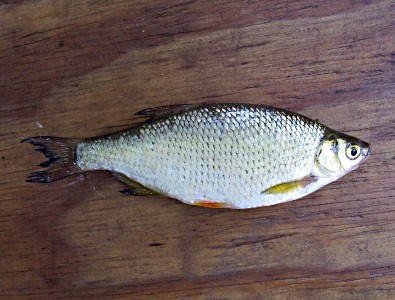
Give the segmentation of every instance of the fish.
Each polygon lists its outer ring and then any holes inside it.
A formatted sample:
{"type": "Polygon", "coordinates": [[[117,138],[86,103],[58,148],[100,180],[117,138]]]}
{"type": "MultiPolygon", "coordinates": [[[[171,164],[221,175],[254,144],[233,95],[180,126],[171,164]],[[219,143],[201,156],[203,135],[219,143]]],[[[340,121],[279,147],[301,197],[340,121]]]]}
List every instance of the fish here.
{"type": "Polygon", "coordinates": [[[287,110],[258,104],[218,103],[200,103],[163,106],[145,109],[134,114],[142,121],[125,130],[104,136],[82,139],[45,136],[37,136],[21,140],[36,146],[49,160],[39,165],[46,169],[32,173],[27,181],[35,183],[50,183],[74,174],[97,170],[108,170],[119,180],[128,186],[122,193],[127,195],[144,196],[165,196],[176,199],[186,204],[212,208],[246,209],[273,205],[299,199],[338,179],[356,168],[370,156],[371,148],[368,143],[359,139],[329,128],[305,116],[287,110]]]}

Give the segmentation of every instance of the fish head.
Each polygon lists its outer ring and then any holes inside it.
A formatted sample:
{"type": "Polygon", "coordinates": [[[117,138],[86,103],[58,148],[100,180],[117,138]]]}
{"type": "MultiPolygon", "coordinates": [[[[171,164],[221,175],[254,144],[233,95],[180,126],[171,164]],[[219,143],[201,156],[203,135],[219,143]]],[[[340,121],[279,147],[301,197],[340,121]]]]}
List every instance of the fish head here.
{"type": "Polygon", "coordinates": [[[321,176],[326,177],[338,178],[355,169],[368,158],[371,152],[371,149],[369,144],[357,138],[335,131],[331,131],[325,135],[318,148],[315,161],[315,172],[321,176]]]}

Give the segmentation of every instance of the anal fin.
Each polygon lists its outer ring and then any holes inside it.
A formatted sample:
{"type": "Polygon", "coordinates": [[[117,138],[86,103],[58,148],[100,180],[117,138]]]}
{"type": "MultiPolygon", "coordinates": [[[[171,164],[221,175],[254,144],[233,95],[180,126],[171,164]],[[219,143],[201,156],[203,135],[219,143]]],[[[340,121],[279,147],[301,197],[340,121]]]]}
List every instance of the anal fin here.
{"type": "Polygon", "coordinates": [[[113,175],[120,181],[129,186],[129,188],[121,191],[120,192],[126,195],[140,196],[159,195],[158,193],[144,186],[128,177],[127,176],[120,173],[114,173],[113,175]]]}
{"type": "Polygon", "coordinates": [[[142,188],[130,188],[120,191],[120,192],[125,195],[138,196],[143,196],[156,195],[156,193],[148,189],[142,188]]]}
{"type": "Polygon", "coordinates": [[[275,185],[262,192],[262,194],[283,194],[296,191],[300,189],[303,189],[310,184],[316,181],[318,179],[314,176],[310,176],[303,178],[300,180],[291,182],[287,182],[275,185]]]}

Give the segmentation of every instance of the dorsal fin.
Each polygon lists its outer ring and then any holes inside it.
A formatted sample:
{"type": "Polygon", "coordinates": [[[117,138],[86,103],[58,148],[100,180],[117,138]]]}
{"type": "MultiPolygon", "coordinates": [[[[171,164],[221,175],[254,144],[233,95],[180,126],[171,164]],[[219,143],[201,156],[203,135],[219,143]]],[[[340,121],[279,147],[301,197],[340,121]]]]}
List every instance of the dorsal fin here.
{"type": "Polygon", "coordinates": [[[155,107],[142,110],[136,113],[135,114],[135,115],[143,117],[148,117],[150,121],[156,120],[160,118],[166,117],[184,112],[188,111],[195,108],[205,105],[205,103],[200,103],[198,104],[181,104],[162,106],[155,107]]]}

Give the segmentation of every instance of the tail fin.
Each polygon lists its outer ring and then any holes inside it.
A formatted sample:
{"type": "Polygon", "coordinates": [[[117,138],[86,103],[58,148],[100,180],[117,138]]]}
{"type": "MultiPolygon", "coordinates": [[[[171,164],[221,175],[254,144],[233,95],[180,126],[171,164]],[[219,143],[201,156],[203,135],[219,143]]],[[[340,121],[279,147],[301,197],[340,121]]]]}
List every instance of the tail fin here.
{"type": "Polygon", "coordinates": [[[35,150],[42,152],[49,160],[37,165],[48,169],[43,171],[33,172],[27,180],[28,182],[41,183],[49,183],[76,173],[78,173],[82,170],[77,166],[75,158],[76,158],[75,151],[76,145],[82,140],[76,139],[72,139],[44,136],[38,136],[25,139],[21,141],[30,143],[35,146],[40,147],[35,150]]]}

